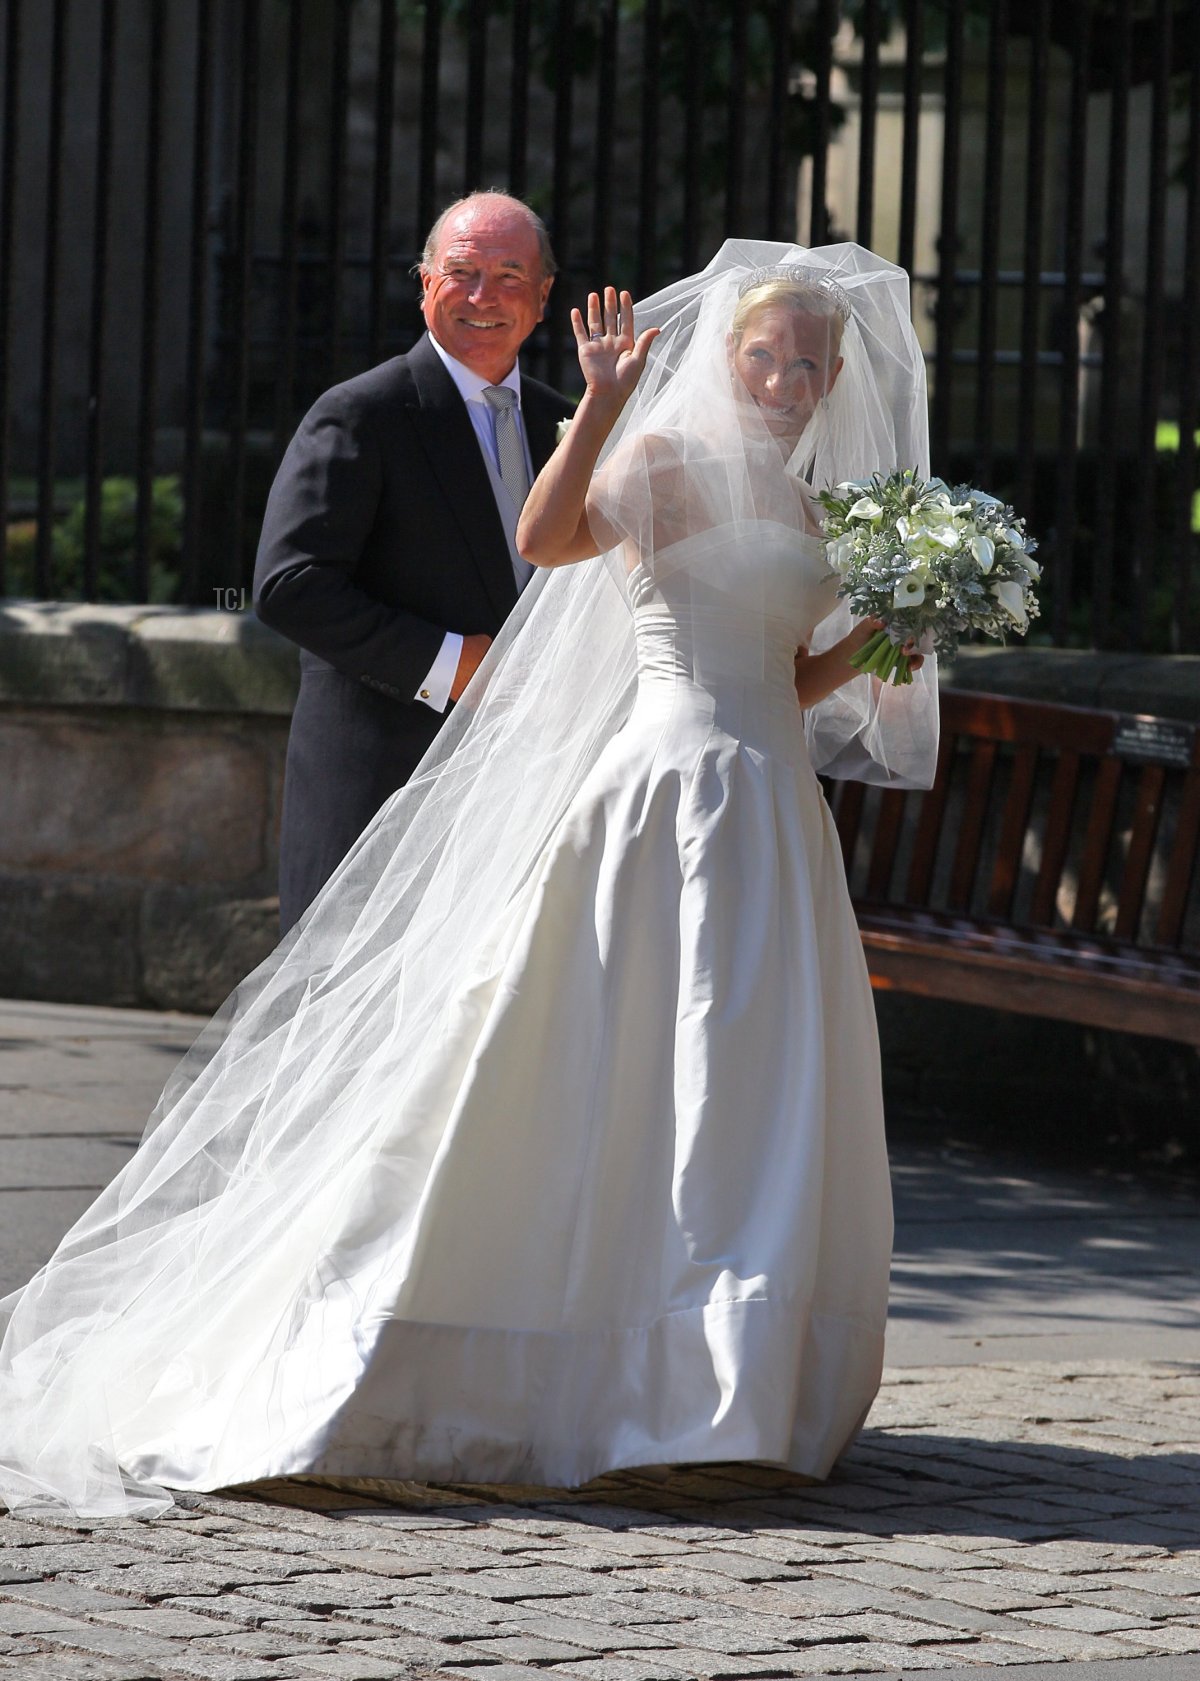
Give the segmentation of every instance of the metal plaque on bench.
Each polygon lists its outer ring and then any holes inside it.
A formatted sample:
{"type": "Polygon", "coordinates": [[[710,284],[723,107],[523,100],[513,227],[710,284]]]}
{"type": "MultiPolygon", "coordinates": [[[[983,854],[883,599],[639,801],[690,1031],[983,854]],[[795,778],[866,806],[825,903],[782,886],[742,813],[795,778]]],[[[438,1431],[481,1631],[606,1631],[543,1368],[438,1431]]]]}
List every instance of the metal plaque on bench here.
{"type": "Polygon", "coordinates": [[[1151,763],[1185,769],[1191,765],[1197,726],[1185,722],[1142,715],[1129,715],[1119,719],[1112,745],[1114,754],[1129,761],[1151,763]]]}

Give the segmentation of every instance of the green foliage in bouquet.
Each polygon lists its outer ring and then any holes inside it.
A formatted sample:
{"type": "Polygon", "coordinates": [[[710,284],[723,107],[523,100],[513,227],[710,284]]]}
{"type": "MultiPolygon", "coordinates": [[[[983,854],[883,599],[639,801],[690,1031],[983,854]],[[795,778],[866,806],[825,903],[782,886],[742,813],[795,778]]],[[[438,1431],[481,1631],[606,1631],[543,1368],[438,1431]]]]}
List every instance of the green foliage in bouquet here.
{"type": "Polygon", "coordinates": [[[911,469],[842,484],[821,494],[827,555],[855,617],[879,619],[884,626],[851,661],[856,667],[897,684],[912,682],[907,648],[952,650],[962,636],[974,630],[1002,642],[1010,631],[1024,632],[1039,610],[1033,588],[1041,573],[1023,523],[1011,507],[983,491],[966,486],[949,487],[940,479],[922,481],[911,469]]]}

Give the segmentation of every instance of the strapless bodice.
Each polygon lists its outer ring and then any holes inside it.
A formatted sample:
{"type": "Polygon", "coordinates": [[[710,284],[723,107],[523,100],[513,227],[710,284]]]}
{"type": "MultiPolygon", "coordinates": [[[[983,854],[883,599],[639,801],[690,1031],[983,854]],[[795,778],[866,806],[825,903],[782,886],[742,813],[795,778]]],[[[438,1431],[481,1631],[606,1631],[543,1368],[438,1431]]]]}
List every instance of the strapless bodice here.
{"type": "Polygon", "coordinates": [[[785,526],[759,521],[743,521],[715,528],[659,551],[650,567],[640,563],[629,573],[628,588],[634,613],[640,684],[691,682],[706,690],[738,683],[793,694],[794,658],[798,645],[809,642],[815,624],[834,608],[838,581],[830,571],[821,540],[785,526]]]}

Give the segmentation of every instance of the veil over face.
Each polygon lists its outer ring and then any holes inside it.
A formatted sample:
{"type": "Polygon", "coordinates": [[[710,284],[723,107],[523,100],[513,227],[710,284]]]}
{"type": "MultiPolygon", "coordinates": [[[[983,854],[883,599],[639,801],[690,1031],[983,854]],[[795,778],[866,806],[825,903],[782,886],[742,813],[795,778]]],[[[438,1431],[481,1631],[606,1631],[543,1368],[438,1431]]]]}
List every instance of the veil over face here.
{"type": "MultiPolygon", "coordinates": [[[[909,321],[905,273],[853,244],[818,249],[729,240],[703,272],[666,288],[637,308],[637,327],[662,327],[640,386],[606,449],[588,507],[608,549],[604,562],[552,569],[536,577],[411,782],[380,811],[298,926],[222,1007],[168,1083],[139,1150],[26,1288],[0,1304],[0,1497],[13,1509],[149,1516],[171,1505],[171,1494],[137,1469],[136,1445],[167,1419],[181,1431],[218,1431],[248,1383],[286,1366],[300,1324],[339,1286],[321,1270],[331,1228],[370,1194],[384,1134],[390,1137],[389,1215],[399,1244],[420,1187],[405,1180],[432,1147],[421,1070],[497,938],[576,792],[630,711],[635,681],[633,583],[687,590],[694,605],[720,614],[735,636],[762,611],[751,569],[738,565],[728,528],[741,527],[747,551],[768,527],[812,558],[813,489],[901,466],[928,472],[923,360],[909,321]],[[753,369],[764,312],[749,311],[753,334],[736,324],[739,294],[761,268],[798,265],[830,280],[849,302],[835,356],[807,371],[804,424],[786,455],[799,397],[770,409],[777,383],[753,369]]],[[[815,768],[902,785],[928,785],[936,752],[936,676],[929,658],[911,690],[886,691],[864,677],[801,716],[815,768]]],[[[837,639],[849,618],[842,610],[813,627],[812,648],[837,639]]],[[[367,1298],[355,1305],[367,1321],[384,1306],[367,1298]]]]}

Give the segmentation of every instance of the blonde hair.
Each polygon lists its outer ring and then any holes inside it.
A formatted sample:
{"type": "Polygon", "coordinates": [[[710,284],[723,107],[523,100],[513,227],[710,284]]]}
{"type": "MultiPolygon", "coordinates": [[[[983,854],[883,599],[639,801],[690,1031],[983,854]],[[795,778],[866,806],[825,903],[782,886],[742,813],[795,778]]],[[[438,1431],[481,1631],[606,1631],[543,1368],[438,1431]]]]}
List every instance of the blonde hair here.
{"type": "Polygon", "coordinates": [[[763,308],[777,306],[829,320],[831,324],[831,339],[835,350],[840,344],[846,316],[845,294],[838,288],[823,283],[819,277],[796,274],[777,274],[751,277],[751,283],[740,292],[730,325],[730,334],[735,344],[739,342],[751,318],[763,308]]]}

